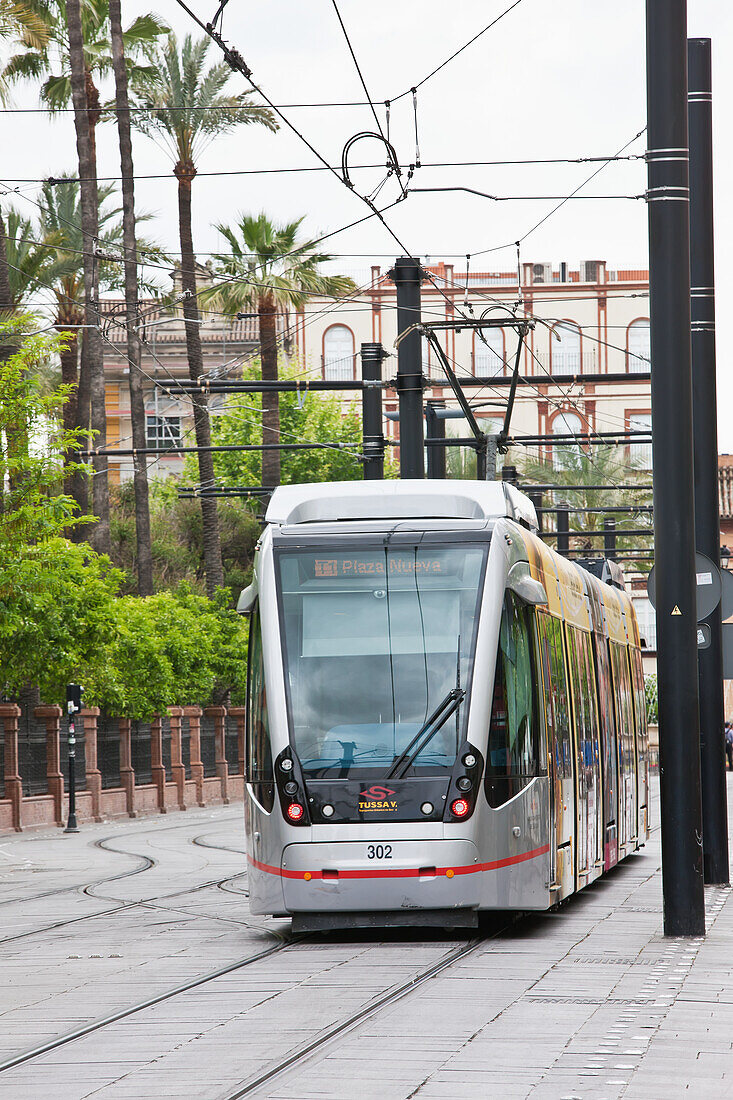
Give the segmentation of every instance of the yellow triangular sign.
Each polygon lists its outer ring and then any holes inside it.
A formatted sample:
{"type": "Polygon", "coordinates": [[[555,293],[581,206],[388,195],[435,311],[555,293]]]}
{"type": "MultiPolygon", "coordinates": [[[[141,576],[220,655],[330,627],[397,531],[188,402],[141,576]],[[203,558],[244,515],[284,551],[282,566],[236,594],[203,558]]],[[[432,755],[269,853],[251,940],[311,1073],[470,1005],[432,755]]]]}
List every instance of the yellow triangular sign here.
{"type": "Polygon", "coordinates": [[[679,605],[675,605],[671,613],[671,615],[675,616],[679,616],[682,614],[678,606],[679,605]]]}

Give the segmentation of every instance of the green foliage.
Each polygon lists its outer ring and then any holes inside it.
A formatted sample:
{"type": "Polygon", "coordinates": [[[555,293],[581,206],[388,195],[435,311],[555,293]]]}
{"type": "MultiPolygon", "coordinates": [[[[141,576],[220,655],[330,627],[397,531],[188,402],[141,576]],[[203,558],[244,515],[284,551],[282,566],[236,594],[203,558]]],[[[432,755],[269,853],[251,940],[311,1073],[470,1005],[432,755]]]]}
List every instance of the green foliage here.
{"type": "Polygon", "coordinates": [[[236,700],[244,698],[246,677],[247,626],[232,608],[227,594],[220,590],[212,601],[183,585],[175,592],[162,592],[147,598],[128,596],[115,601],[113,611],[113,637],[107,647],[104,661],[99,661],[89,672],[86,702],[100,706],[108,713],[146,720],[172,705],[203,705],[222,702],[231,692],[236,700]]]}
{"type": "Polygon", "coordinates": [[[120,584],[120,575],[107,558],[97,555],[85,544],[75,545],[59,537],[53,537],[31,546],[22,547],[13,557],[0,557],[0,689],[11,696],[17,695],[26,683],[38,684],[43,701],[62,703],[65,696],[65,684],[78,679],[85,683],[99,664],[104,662],[104,653],[114,635],[114,598],[120,584]]]}
{"type": "MultiPolygon", "coordinates": [[[[171,478],[150,483],[150,507],[154,581],[156,590],[175,588],[184,581],[195,591],[203,593],[205,589],[203,568],[202,525],[201,509],[198,501],[179,499],[177,494],[178,482],[171,478]]],[[[225,584],[234,601],[250,579],[253,553],[260,530],[258,520],[244,501],[220,501],[219,521],[225,584]]],[[[135,592],[136,547],[133,485],[129,481],[114,492],[111,511],[112,539],[112,558],[116,565],[125,570],[124,592],[135,592]]]]}
{"type": "Polygon", "coordinates": [[[229,252],[214,256],[216,274],[223,277],[223,281],[201,292],[201,300],[214,302],[230,315],[250,309],[259,310],[263,306],[301,309],[310,295],[323,295],[335,297],[354,295],[358,289],[351,277],[321,274],[318,267],[332,259],[331,255],[316,250],[316,241],[298,240],[298,231],[304,218],[281,224],[270,221],[264,212],[256,216],[241,214],[234,228],[221,223],[216,226],[229,247],[229,252]]]}
{"type": "MultiPolygon", "coordinates": [[[[22,51],[9,58],[0,76],[0,89],[24,80],[40,81],[40,99],[52,113],[68,107],[71,101],[71,76],[65,3],[61,0],[27,0],[25,5],[33,15],[33,24],[24,23],[15,27],[14,39],[22,51]]],[[[81,9],[85,64],[90,80],[102,78],[113,73],[109,23],[109,0],[84,0],[81,9]]],[[[132,83],[149,78],[154,72],[154,65],[146,63],[152,56],[160,36],[167,33],[169,27],[154,14],[138,16],[123,32],[124,49],[129,78],[132,83]]]]}
{"type": "Polygon", "coordinates": [[[72,467],[64,467],[62,453],[72,442],[80,439],[83,433],[62,431],[61,410],[70,388],[65,386],[45,393],[43,371],[52,355],[58,352],[63,343],[58,336],[41,333],[25,336],[25,330],[35,328],[35,318],[19,314],[13,320],[0,323],[0,346],[14,351],[0,363],[0,493],[2,497],[0,513],[0,555],[6,565],[29,544],[59,535],[64,529],[79,522],[81,517],[74,517],[75,502],[61,492],[62,480],[72,467]]]}
{"type": "MultiPolygon", "coordinates": [[[[363,476],[362,463],[354,456],[361,452],[362,440],[361,416],[354,405],[344,415],[339,398],[326,393],[303,393],[287,392],[280,395],[281,442],[286,443],[316,443],[325,445],[316,450],[282,452],[282,484],[347,480],[360,480],[363,476]]],[[[262,444],[261,394],[246,394],[229,396],[225,412],[212,418],[212,441],[217,444],[262,444]]],[[[217,478],[223,485],[249,486],[261,484],[261,452],[215,452],[214,467],[217,478]]],[[[260,378],[259,360],[255,360],[243,373],[246,380],[260,378]]],[[[189,461],[185,473],[192,484],[196,480],[195,465],[189,461]]],[[[291,368],[282,365],[280,373],[284,379],[296,376],[291,368]]]]}
{"type": "Polygon", "coordinates": [[[658,683],[656,674],[646,674],[644,678],[644,685],[647,713],[647,720],[649,724],[658,724],[658,683]]]}
{"type": "Polygon", "coordinates": [[[193,165],[204,148],[215,136],[245,124],[261,124],[273,131],[279,129],[275,117],[269,109],[256,106],[252,101],[252,93],[225,94],[224,90],[232,75],[232,69],[222,60],[205,70],[206,58],[212,41],[207,36],[197,41],[187,34],[180,46],[174,34],[170,32],[163,48],[159,48],[150,71],[140,80],[131,80],[131,89],[138,92],[138,103],[146,108],[146,112],[133,114],[133,124],[147,136],[162,138],[174,161],[184,165],[193,165]]]}

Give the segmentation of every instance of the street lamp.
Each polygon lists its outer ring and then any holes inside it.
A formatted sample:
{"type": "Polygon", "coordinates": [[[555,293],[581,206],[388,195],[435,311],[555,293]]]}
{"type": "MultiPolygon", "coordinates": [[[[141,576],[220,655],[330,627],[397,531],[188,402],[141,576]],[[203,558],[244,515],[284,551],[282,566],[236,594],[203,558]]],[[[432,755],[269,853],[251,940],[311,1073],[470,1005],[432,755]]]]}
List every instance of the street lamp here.
{"type": "Polygon", "coordinates": [[[79,832],[77,824],[75,800],[76,790],[75,767],[76,746],[75,729],[75,715],[81,711],[81,699],[84,690],[79,684],[67,684],[66,692],[68,723],[68,774],[69,780],[68,784],[69,806],[67,825],[64,831],[66,833],[75,833],[79,832]]]}

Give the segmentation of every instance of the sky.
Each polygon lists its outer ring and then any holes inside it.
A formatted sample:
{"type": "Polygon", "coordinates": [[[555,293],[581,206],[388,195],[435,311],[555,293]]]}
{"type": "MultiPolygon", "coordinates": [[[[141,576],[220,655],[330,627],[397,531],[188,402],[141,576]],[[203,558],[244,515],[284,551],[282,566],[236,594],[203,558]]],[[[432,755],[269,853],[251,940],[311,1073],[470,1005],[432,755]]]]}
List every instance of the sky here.
{"type": "MultiPolygon", "coordinates": [[[[470,187],[512,200],[497,202],[459,192],[414,193],[384,216],[398,241],[374,219],[328,238],[335,266],[364,282],[371,263],[388,264],[403,248],[424,259],[464,262],[470,252],[472,270],[511,270],[516,262],[513,242],[522,237],[522,261],[577,264],[586,259],[605,259],[611,269],[647,267],[647,208],[639,197],[647,185],[643,160],[609,163],[581,193],[613,198],[568,202],[534,231],[530,230],[558,204],[544,197],[528,201],[518,196],[566,196],[591,175],[597,164],[428,167],[435,163],[610,156],[626,145],[628,154],[643,154],[646,115],[644,0],[521,0],[508,15],[418,89],[416,110],[421,167],[412,178],[413,187],[470,187]]],[[[339,9],[381,123],[385,121],[384,99],[391,99],[390,135],[402,166],[416,161],[415,120],[410,89],[510,5],[511,0],[405,0],[339,1],[339,9]]],[[[276,104],[363,102],[364,94],[332,0],[271,0],[263,5],[231,0],[223,13],[223,36],[240,51],[259,85],[276,104]]],[[[194,241],[200,259],[222,246],[215,224],[263,210],[277,222],[304,217],[303,230],[309,237],[331,232],[369,213],[363,203],[328,172],[200,176],[193,185],[194,241]]],[[[726,199],[733,189],[733,5],[716,0],[688,0],[689,35],[712,38],[719,429],[719,451],[733,453],[733,379],[728,364],[733,351],[733,333],[725,303],[733,294],[733,266],[728,262],[733,226],[733,211],[726,199]]],[[[75,169],[75,142],[72,115],[3,114],[3,170],[22,180],[14,202],[26,215],[34,213],[35,180],[75,169]]],[[[298,137],[284,128],[274,135],[257,126],[241,126],[210,144],[197,163],[201,173],[318,166],[319,162],[298,137]]],[[[167,152],[160,142],[138,135],[134,138],[135,174],[165,177],[136,182],[137,206],[156,215],[145,231],[174,253],[177,249],[176,186],[167,152]]],[[[284,114],[331,164],[340,165],[342,148],[351,136],[376,126],[369,106],[286,108],[284,114]]],[[[98,129],[99,176],[120,174],[115,127],[106,123],[98,129]]],[[[179,35],[201,33],[174,0],[154,0],[152,7],[179,35]]],[[[382,162],[377,142],[363,141],[354,148],[352,164],[382,162]]],[[[360,192],[369,193],[385,176],[382,169],[364,169],[353,174],[360,192]]],[[[35,88],[23,85],[13,92],[14,107],[36,107],[35,88]]],[[[123,0],[123,23],[152,8],[148,1],[123,0]]],[[[216,10],[215,0],[191,0],[190,6],[206,23],[216,10]]],[[[380,206],[398,197],[391,179],[379,194],[380,206]]],[[[229,88],[246,91],[245,79],[233,74],[229,88]]],[[[213,44],[209,60],[220,60],[213,44]]]]}

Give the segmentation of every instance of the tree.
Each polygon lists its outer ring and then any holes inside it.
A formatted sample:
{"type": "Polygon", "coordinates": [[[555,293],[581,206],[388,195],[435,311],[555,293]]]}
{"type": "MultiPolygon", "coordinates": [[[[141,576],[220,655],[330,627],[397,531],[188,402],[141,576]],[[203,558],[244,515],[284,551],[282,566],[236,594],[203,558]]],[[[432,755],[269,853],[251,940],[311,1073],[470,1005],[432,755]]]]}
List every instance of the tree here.
{"type": "MultiPolygon", "coordinates": [[[[11,207],[8,213],[7,251],[9,262],[11,296],[16,306],[23,305],[30,294],[39,289],[52,291],[56,301],[54,326],[65,338],[60,347],[61,376],[68,395],[64,408],[64,427],[69,432],[78,424],[77,401],[79,333],[83,331],[84,309],[83,236],[80,225],[80,197],[78,180],[62,175],[56,184],[44,183],[39,200],[40,220],[38,225],[22,217],[11,207]]],[[[122,226],[119,220],[120,208],[109,204],[115,189],[110,183],[98,188],[98,239],[104,253],[117,250],[122,242],[122,226]]],[[[80,467],[74,471],[68,487],[83,513],[88,507],[86,472],[80,467]]],[[[121,284],[119,265],[104,259],[98,263],[100,287],[117,290],[121,284]]],[[[139,251],[147,257],[156,260],[166,259],[158,244],[148,240],[138,242],[139,251]]],[[[144,284],[151,293],[156,289],[153,284],[144,284]]],[[[150,216],[144,213],[140,220],[148,220],[150,216]]]]}
{"type": "MultiPolygon", "coordinates": [[[[623,445],[582,446],[578,444],[554,444],[555,460],[541,460],[528,457],[517,463],[524,477],[535,483],[557,486],[552,492],[555,502],[566,502],[570,504],[569,519],[571,548],[586,551],[590,557],[601,555],[603,548],[602,538],[582,534],[588,531],[602,532],[604,527],[604,509],[622,506],[645,506],[651,503],[651,490],[618,491],[614,485],[648,481],[649,473],[627,459],[623,445]],[[580,487],[578,491],[563,494],[562,489],[569,486],[580,487]],[[599,490],[583,486],[609,486],[599,490]]],[[[653,527],[649,512],[618,512],[623,518],[618,525],[622,529],[649,527],[649,535],[625,537],[619,536],[616,543],[619,551],[648,550],[653,543],[653,527]]],[[[648,571],[649,563],[639,562],[639,571],[648,571]]],[[[616,518],[617,513],[610,511],[606,515],[616,518]]]]}
{"type": "MultiPolygon", "coordinates": [[[[100,328],[98,280],[98,265],[95,254],[97,197],[96,130],[102,110],[95,78],[111,71],[112,61],[109,49],[109,0],[73,0],[27,0],[27,5],[44,27],[46,41],[42,43],[22,28],[17,37],[24,50],[10,58],[0,78],[4,87],[23,79],[42,80],[41,99],[52,112],[73,103],[81,196],[85,299],[81,370],[77,400],[78,425],[86,428],[88,406],[97,446],[103,448],[106,440],[105,388],[103,365],[103,344],[100,328]]],[[[99,521],[93,528],[90,536],[97,548],[109,549],[109,500],[106,456],[99,454],[93,458],[94,474],[92,489],[94,512],[99,521]]],[[[168,29],[155,16],[147,15],[136,19],[125,34],[129,57],[144,55],[151,50],[158,36],[168,29]]],[[[149,73],[147,67],[138,66],[135,76],[138,80],[149,73]]]]}
{"type": "Polygon", "coordinates": [[[153,574],[147,462],[144,452],[146,445],[146,427],[143,385],[141,370],[141,343],[137,327],[138,302],[136,230],[135,225],[134,176],[128,91],[128,79],[125,59],[120,0],[108,0],[116,94],[117,120],[119,138],[123,204],[123,234],[128,370],[133,448],[138,452],[134,457],[135,522],[136,530],[138,590],[142,597],[153,593],[153,574]]]}
{"type": "MultiPolygon", "coordinates": [[[[197,296],[196,261],[192,238],[191,187],[197,172],[196,161],[207,144],[217,136],[239,125],[259,124],[273,131],[278,127],[271,112],[252,103],[250,93],[227,95],[223,91],[233,71],[223,62],[205,70],[206,56],[211,41],[207,38],[197,41],[186,35],[180,50],[175,36],[170,34],[165,49],[159,53],[142,105],[147,109],[136,117],[135,123],[145,134],[163,137],[174,162],[173,172],[178,182],[178,196],[182,286],[185,296],[183,307],[190,379],[196,381],[202,376],[203,366],[199,328],[200,318],[197,296]]],[[[201,498],[204,558],[208,595],[212,595],[223,579],[217,507],[215,499],[201,498]]],[[[211,442],[211,428],[206,398],[198,395],[192,398],[197,447],[208,448],[211,442]]],[[[212,455],[207,449],[198,452],[200,482],[211,484],[214,475],[212,455]]]]}
{"type": "Polygon", "coordinates": [[[0,513],[0,559],[12,559],[27,545],[56,535],[74,522],[75,503],[71,498],[59,493],[65,471],[63,460],[64,451],[73,443],[61,422],[61,410],[66,394],[65,388],[46,393],[39,379],[40,368],[59,350],[60,338],[41,333],[20,336],[34,326],[35,318],[19,313],[10,321],[0,322],[0,342],[10,347],[15,342],[18,349],[0,364],[0,483],[8,486],[0,513]]]}
{"type": "MultiPolygon", "coordinates": [[[[363,470],[359,457],[362,446],[361,419],[353,405],[344,413],[338,396],[329,394],[284,392],[281,396],[280,411],[280,431],[284,443],[310,443],[323,444],[319,449],[283,452],[281,478],[284,484],[325,481],[362,480],[363,470]]],[[[216,418],[213,434],[215,444],[258,445],[263,441],[262,393],[228,397],[226,410],[216,418]]],[[[216,452],[214,466],[217,481],[229,486],[257,486],[263,483],[262,467],[267,452],[251,451],[216,452]]],[[[257,378],[261,371],[256,360],[244,373],[245,378],[257,378]]],[[[286,378],[293,372],[286,368],[279,371],[286,378]]]]}
{"type": "MultiPolygon", "coordinates": [[[[357,290],[356,284],[346,276],[321,274],[318,267],[333,257],[316,251],[316,242],[297,240],[303,218],[284,224],[275,224],[263,213],[255,217],[242,214],[236,227],[218,224],[217,228],[229,245],[229,253],[215,255],[220,283],[202,293],[202,299],[218,303],[225,312],[233,316],[242,311],[254,311],[258,313],[262,380],[274,381],[278,380],[277,313],[286,308],[302,308],[309,295],[348,296],[357,290]]],[[[262,420],[265,442],[280,442],[279,393],[271,392],[262,394],[262,420]]],[[[273,488],[280,482],[281,462],[278,450],[263,453],[262,468],[262,485],[273,488]]]]}

